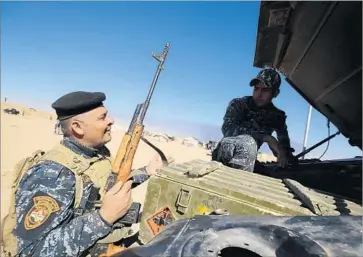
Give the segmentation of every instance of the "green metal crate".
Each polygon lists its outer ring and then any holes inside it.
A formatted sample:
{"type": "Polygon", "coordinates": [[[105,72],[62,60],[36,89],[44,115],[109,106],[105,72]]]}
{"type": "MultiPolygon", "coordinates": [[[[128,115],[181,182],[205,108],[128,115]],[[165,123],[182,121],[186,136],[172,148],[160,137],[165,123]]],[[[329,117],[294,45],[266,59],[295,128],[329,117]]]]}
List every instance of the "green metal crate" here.
{"type": "Polygon", "coordinates": [[[295,181],[278,179],[230,168],[217,162],[207,162],[199,160],[164,167],[154,176],[149,181],[141,219],[139,238],[145,244],[169,224],[176,220],[190,218],[196,215],[212,214],[219,215],[278,215],[282,216],[319,215],[340,215],[344,214],[361,215],[363,209],[360,205],[307,188],[295,181]]]}

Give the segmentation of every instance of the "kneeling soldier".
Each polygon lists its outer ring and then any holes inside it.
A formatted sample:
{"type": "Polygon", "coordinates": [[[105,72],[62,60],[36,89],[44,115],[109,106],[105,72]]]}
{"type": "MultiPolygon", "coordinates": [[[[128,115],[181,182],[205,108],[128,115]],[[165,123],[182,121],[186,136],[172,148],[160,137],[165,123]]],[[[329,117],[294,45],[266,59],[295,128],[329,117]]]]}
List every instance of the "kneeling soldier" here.
{"type": "Polygon", "coordinates": [[[273,69],[264,69],[259,72],[256,78],[251,80],[250,85],[253,89],[253,95],[233,99],[229,104],[226,111],[222,128],[222,132],[224,137],[213,152],[212,159],[234,168],[241,169],[246,171],[253,172],[259,148],[263,143],[267,143],[282,168],[295,159],[292,154],[294,150],[290,145],[290,140],[287,128],[285,112],[274,106],[272,100],[279,95],[281,79],[277,71],[273,69]],[[277,138],[271,136],[275,130],[277,138]]]}

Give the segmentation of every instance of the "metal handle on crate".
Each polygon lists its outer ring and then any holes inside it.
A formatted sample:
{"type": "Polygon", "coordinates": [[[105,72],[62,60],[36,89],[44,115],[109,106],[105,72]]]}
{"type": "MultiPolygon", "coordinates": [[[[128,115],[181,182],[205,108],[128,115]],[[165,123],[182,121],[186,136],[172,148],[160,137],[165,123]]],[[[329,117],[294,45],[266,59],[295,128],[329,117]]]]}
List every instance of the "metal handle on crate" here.
{"type": "Polygon", "coordinates": [[[177,211],[178,212],[182,214],[184,214],[186,211],[189,205],[191,199],[191,195],[189,190],[183,189],[181,189],[178,195],[176,203],[177,211]]]}

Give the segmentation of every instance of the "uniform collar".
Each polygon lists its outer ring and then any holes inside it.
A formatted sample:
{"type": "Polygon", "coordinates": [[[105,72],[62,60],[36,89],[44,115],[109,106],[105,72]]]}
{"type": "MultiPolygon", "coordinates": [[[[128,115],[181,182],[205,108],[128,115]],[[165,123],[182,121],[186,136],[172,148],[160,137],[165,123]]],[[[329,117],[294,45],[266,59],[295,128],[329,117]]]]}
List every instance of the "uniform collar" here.
{"type": "Polygon", "coordinates": [[[74,139],[69,137],[64,137],[64,138],[61,143],[65,146],[70,149],[74,152],[78,154],[83,155],[90,158],[97,156],[100,154],[100,150],[90,147],[84,145],[80,143],[74,139]]]}

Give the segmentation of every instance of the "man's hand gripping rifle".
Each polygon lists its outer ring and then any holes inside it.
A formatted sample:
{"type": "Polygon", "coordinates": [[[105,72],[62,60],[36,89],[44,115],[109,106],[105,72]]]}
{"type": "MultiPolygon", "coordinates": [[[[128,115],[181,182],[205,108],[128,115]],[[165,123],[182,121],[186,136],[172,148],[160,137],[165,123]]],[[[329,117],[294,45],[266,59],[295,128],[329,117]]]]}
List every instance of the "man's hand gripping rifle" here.
{"type": "MultiPolygon", "coordinates": [[[[158,67],[149,90],[147,97],[144,103],[138,104],[135,111],[127,132],[124,136],[122,140],[112,165],[112,179],[109,179],[106,188],[107,192],[116,182],[121,181],[124,183],[130,179],[131,171],[133,162],[137,148],[141,139],[159,153],[164,164],[167,164],[167,159],[163,152],[146,139],[142,137],[144,129],[144,125],[143,122],[147,111],[157,82],[160,74],[164,67],[163,67],[170,45],[168,42],[165,46],[161,56],[159,56],[154,53],[151,54],[159,63],[158,67]]],[[[120,219],[117,223],[121,225],[130,225],[138,222],[139,212],[141,205],[134,202],[125,216],[120,219]]],[[[100,257],[109,256],[121,250],[120,247],[110,244],[106,253],[101,255],[100,257]]]]}

